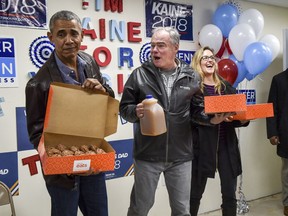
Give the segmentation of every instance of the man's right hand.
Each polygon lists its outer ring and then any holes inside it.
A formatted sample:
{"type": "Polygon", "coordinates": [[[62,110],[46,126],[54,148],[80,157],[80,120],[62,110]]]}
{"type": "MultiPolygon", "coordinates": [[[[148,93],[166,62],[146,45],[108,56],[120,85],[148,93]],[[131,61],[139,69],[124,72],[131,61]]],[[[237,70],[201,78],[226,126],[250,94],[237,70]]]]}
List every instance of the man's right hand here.
{"type": "Polygon", "coordinates": [[[273,137],[269,138],[271,144],[273,145],[277,145],[281,142],[279,142],[279,137],[277,136],[271,136],[273,137]]]}
{"type": "Polygon", "coordinates": [[[139,103],[138,105],[137,103],[136,110],[136,114],[138,118],[143,118],[144,116],[144,107],[143,103],[139,103]]]}

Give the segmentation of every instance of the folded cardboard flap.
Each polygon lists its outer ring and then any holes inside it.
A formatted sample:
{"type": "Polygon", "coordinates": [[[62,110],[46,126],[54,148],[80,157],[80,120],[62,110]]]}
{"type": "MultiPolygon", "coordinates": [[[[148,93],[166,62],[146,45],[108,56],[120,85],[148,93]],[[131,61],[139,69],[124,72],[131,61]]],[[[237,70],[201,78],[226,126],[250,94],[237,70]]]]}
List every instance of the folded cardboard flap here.
{"type": "Polygon", "coordinates": [[[230,95],[205,96],[204,99],[204,110],[206,114],[210,114],[226,112],[238,112],[245,111],[247,110],[246,103],[246,95],[244,94],[228,94],[230,95]]]}
{"type": "Polygon", "coordinates": [[[264,104],[259,104],[247,105],[247,111],[241,112],[239,112],[234,116],[233,117],[234,120],[251,120],[261,118],[273,117],[274,115],[273,104],[271,103],[262,103],[264,104]]]}
{"type": "Polygon", "coordinates": [[[113,128],[115,129],[109,133],[115,133],[117,129],[117,124],[115,128],[115,121],[117,122],[118,110],[118,106],[117,108],[118,101],[108,96],[97,91],[87,91],[78,86],[71,85],[60,83],[51,83],[45,120],[45,126],[44,131],[53,133],[70,134],[89,137],[105,137],[106,132],[105,128],[113,128]]]}
{"type": "Polygon", "coordinates": [[[105,137],[115,133],[117,129],[118,114],[119,106],[119,101],[118,101],[111,97],[108,97],[108,103],[107,112],[105,128],[105,137]]]}

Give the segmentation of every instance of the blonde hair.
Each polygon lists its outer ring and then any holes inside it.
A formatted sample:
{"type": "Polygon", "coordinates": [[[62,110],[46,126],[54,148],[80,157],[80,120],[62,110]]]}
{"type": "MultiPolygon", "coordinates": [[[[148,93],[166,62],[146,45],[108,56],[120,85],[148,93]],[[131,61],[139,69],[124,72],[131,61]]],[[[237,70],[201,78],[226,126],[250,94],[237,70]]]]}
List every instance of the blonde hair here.
{"type": "MultiPolygon", "coordinates": [[[[201,48],[196,51],[192,58],[191,67],[197,72],[198,72],[201,78],[200,88],[203,93],[204,90],[204,79],[205,75],[201,67],[201,59],[205,50],[210,50],[214,55],[214,50],[211,48],[207,46],[201,48]]],[[[213,79],[215,83],[215,92],[218,92],[216,93],[221,94],[221,87],[222,83],[225,87],[225,85],[221,80],[219,77],[218,72],[218,65],[219,64],[215,63],[215,71],[213,74],[213,79]]]]}

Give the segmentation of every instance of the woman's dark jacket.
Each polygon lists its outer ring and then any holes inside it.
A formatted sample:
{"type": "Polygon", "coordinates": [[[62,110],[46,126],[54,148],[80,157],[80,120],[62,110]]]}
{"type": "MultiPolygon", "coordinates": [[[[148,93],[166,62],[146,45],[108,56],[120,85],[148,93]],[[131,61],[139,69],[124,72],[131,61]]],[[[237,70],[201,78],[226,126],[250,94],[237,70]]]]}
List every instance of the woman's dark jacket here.
{"type": "MultiPolygon", "coordinates": [[[[27,127],[30,140],[33,145],[37,149],[43,130],[47,101],[48,97],[49,89],[51,82],[64,82],[61,76],[60,71],[57,65],[54,53],[52,53],[50,57],[46,62],[40,69],[35,76],[28,81],[25,91],[26,95],[26,109],[27,127]]],[[[110,96],[114,97],[114,93],[112,89],[105,83],[100,72],[99,67],[93,58],[89,55],[83,52],[79,52],[78,54],[86,63],[84,71],[86,78],[95,78],[99,80],[110,96]]],[[[44,175],[44,178],[47,184],[51,184],[70,188],[74,187],[74,177],[65,175],[44,175]]]]}
{"type": "Polygon", "coordinates": [[[121,101],[120,102],[120,113],[123,118],[128,121],[134,123],[134,158],[140,160],[162,162],[179,162],[192,160],[193,156],[192,149],[192,138],[190,122],[190,116],[189,112],[191,99],[194,93],[199,90],[199,75],[192,70],[187,64],[179,60],[178,69],[178,76],[175,81],[172,90],[171,95],[169,100],[159,71],[152,62],[146,62],[140,67],[134,70],[127,81],[125,85],[121,101]],[[151,94],[154,98],[158,99],[158,103],[163,107],[165,114],[167,128],[167,132],[158,136],[146,136],[141,134],[140,123],[139,119],[136,115],[136,105],[144,100],[147,94],[151,94]]]}
{"type": "MultiPolygon", "coordinates": [[[[193,164],[193,168],[196,168],[198,171],[199,177],[205,177],[214,178],[217,167],[217,153],[219,138],[219,125],[211,124],[209,120],[215,116],[205,114],[204,109],[204,96],[207,96],[207,93],[204,87],[204,93],[199,92],[192,97],[191,104],[191,115],[192,127],[194,156],[193,164]]],[[[250,123],[242,124],[239,120],[235,120],[231,122],[223,122],[223,125],[226,129],[226,133],[225,142],[227,143],[229,159],[229,163],[232,165],[233,174],[235,177],[241,174],[242,172],[240,153],[238,145],[238,139],[235,131],[235,127],[247,126],[250,123]]],[[[235,94],[236,90],[228,82],[224,81],[226,87],[222,86],[225,90],[224,89],[224,94],[235,94]]]]}

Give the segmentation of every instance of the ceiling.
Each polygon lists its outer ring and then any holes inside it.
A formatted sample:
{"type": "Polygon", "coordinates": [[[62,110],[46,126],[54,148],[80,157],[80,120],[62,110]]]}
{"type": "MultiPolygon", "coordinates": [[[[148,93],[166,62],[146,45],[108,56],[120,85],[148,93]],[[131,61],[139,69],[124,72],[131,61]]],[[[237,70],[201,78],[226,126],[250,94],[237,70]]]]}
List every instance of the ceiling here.
{"type": "Polygon", "coordinates": [[[284,7],[288,8],[288,1],[286,0],[244,0],[247,1],[252,2],[265,4],[270,5],[282,7],[284,7]]]}

